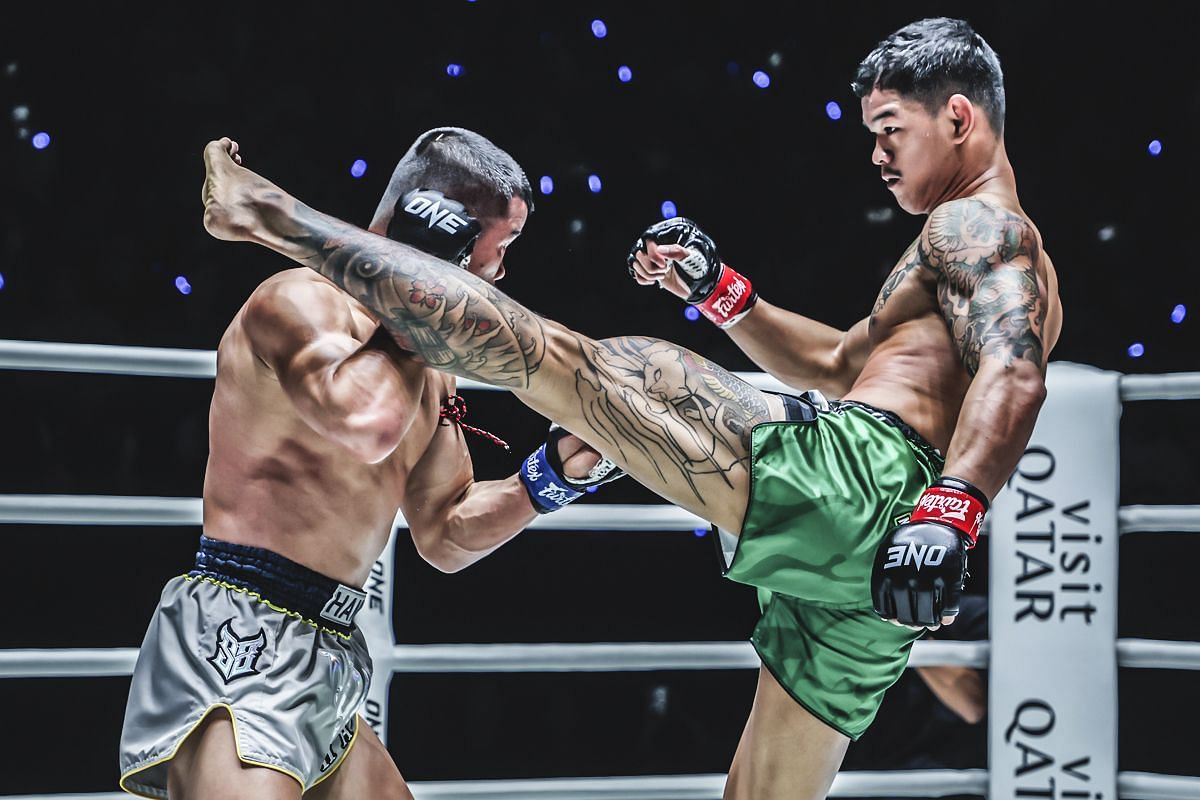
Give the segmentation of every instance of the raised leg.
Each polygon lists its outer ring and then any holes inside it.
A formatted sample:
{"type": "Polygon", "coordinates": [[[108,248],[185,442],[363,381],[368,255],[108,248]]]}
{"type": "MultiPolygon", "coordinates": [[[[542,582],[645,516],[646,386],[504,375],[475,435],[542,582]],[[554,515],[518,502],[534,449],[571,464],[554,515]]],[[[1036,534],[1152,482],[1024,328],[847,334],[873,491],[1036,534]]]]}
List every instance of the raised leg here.
{"type": "Polygon", "coordinates": [[[783,416],[780,401],[755,389],[718,366],[674,344],[641,336],[594,341],[536,314],[468,272],[402,244],[365,232],[305,206],[270,182],[235,163],[236,147],[226,138],[206,147],[205,226],[216,238],[257,242],[319,272],[372,310],[400,344],[433,368],[511,389],[523,402],[571,431],[622,466],[644,485],[671,501],[733,532],[740,531],[748,493],[749,432],[755,424],[783,416]]]}

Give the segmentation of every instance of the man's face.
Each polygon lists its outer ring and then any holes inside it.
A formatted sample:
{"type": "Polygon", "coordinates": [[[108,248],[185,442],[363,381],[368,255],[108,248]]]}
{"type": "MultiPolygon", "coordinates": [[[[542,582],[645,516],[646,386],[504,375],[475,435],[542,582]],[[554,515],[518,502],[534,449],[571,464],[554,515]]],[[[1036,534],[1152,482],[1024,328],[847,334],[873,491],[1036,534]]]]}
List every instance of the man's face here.
{"type": "Polygon", "coordinates": [[[475,242],[467,268],[471,273],[492,284],[503,278],[506,273],[504,259],[507,249],[521,233],[528,218],[528,207],[524,200],[519,197],[513,197],[504,216],[480,219],[482,230],[475,242]]]}
{"type": "Polygon", "coordinates": [[[864,124],[874,136],[875,144],[872,154],[872,162],[880,167],[882,177],[901,208],[912,214],[928,213],[937,203],[956,169],[954,150],[955,125],[947,111],[932,116],[922,104],[910,98],[905,98],[895,91],[876,88],[861,101],[864,124]]]}

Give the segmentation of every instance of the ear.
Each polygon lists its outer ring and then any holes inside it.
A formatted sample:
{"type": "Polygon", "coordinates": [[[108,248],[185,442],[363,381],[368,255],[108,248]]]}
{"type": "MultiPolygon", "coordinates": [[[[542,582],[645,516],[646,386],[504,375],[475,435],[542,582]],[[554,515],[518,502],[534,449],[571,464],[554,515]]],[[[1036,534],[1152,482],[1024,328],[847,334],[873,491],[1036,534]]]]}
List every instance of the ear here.
{"type": "Polygon", "coordinates": [[[954,133],[953,138],[954,144],[961,144],[967,139],[976,125],[977,120],[976,111],[972,103],[965,95],[955,93],[949,98],[945,109],[948,119],[953,126],[954,133]]]}

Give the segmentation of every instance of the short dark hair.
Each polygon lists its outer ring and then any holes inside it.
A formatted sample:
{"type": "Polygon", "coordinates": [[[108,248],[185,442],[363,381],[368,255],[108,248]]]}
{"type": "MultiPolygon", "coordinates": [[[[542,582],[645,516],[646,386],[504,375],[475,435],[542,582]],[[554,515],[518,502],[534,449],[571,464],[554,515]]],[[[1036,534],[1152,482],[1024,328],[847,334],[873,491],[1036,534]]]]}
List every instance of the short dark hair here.
{"type": "Polygon", "coordinates": [[[966,21],[941,17],[921,20],[901,28],[882,41],[859,65],[851,87],[857,97],[866,97],[873,89],[892,90],[916,100],[933,114],[955,93],[960,93],[984,109],[996,135],[1002,134],[1005,116],[1005,96],[1002,71],[998,55],[966,21]]]}
{"type": "Polygon", "coordinates": [[[525,173],[513,157],[480,134],[457,127],[439,127],[421,134],[396,165],[376,214],[377,220],[385,211],[389,212],[404,194],[415,189],[433,189],[463,204],[473,217],[506,216],[510,199],[520,196],[533,211],[533,192],[525,173]]]}

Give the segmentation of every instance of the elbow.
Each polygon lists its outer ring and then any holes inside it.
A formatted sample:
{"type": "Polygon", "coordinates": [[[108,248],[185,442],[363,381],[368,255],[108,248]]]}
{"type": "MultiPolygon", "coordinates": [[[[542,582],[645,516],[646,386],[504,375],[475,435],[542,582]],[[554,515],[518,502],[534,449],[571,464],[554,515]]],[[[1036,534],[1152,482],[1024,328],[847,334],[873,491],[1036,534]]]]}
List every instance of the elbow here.
{"type": "Polygon", "coordinates": [[[1031,364],[1031,366],[1017,370],[1012,379],[1012,398],[1025,411],[1035,417],[1044,403],[1047,396],[1047,391],[1044,375],[1040,369],[1031,364]]]}
{"type": "Polygon", "coordinates": [[[412,529],[411,533],[416,550],[423,560],[443,574],[453,574],[461,571],[472,563],[465,552],[451,541],[447,530],[439,528],[433,529],[425,527],[421,532],[412,529]]]}

